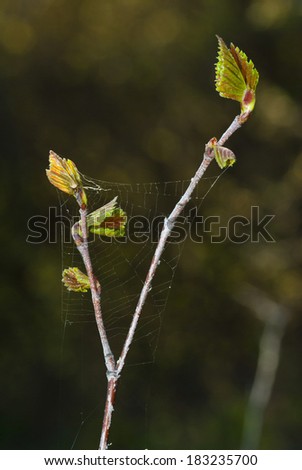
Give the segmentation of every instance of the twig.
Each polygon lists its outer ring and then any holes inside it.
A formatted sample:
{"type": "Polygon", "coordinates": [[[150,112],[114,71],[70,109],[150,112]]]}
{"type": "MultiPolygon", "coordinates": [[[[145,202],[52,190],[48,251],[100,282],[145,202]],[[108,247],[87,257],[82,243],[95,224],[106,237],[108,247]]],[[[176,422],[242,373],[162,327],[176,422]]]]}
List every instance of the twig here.
{"type": "Polygon", "coordinates": [[[79,236],[76,229],[73,230],[73,237],[77,247],[82,257],[90,283],[91,293],[96,322],[103,350],[104,358],[107,371],[107,380],[108,380],[106,401],[103,419],[102,430],[99,447],[99,449],[104,450],[107,448],[107,441],[110,427],[116,388],[116,385],[118,378],[114,356],[110,347],[103,319],[101,307],[101,287],[97,279],[94,274],[89,251],[87,223],[87,207],[80,209],[81,221],[81,236],[79,236]]]}
{"type": "MultiPolygon", "coordinates": [[[[187,189],[175,206],[170,215],[165,219],[163,228],[142,289],[119,359],[116,363],[109,344],[103,320],[101,308],[101,292],[100,285],[94,274],[89,252],[88,241],[88,235],[86,219],[87,215],[87,208],[80,209],[81,219],[82,241],[77,240],[75,235],[74,239],[82,256],[90,282],[92,299],[97,326],[102,344],[107,372],[107,377],[108,383],[102,430],[99,447],[100,451],[108,448],[108,439],[116,391],[117,383],[124,366],[127,355],[135,334],[136,329],[142,310],[151,287],[152,282],[167,241],[178,218],[183,210],[190,200],[195,189],[214,157],[214,153],[212,148],[206,146],[202,162],[196,172],[187,189]]],[[[247,117],[242,118],[242,114],[235,118],[229,127],[216,144],[223,145],[230,137],[246,121],[247,117]]]]}
{"type": "MultiPolygon", "coordinates": [[[[80,291],[85,291],[90,287],[96,322],[101,341],[107,373],[107,394],[99,450],[107,449],[107,445],[116,391],[117,382],[124,367],[127,356],[134,337],[139,319],[148,294],[152,287],[152,282],[168,239],[179,216],[191,198],[192,194],[214,157],[221,169],[225,168],[235,163],[235,156],[231,150],[222,146],[235,131],[239,129],[248,119],[255,106],[256,97],[255,93],[259,78],[259,74],[252,61],[247,59],[246,55],[231,43],[230,48],[228,48],[221,37],[217,36],[218,42],[218,60],[215,66],[215,87],[220,96],[240,102],[241,113],[233,121],[218,141],[214,136],[206,145],[202,161],[188,187],[175,206],[171,213],[166,219],[143,286],[139,298],[120,356],[116,363],[108,340],[101,309],[101,286],[94,274],[89,252],[88,235],[88,228],[91,224],[91,220],[88,220],[87,203],[87,198],[80,174],[72,161],[68,159],[63,159],[50,150],[49,160],[50,166],[46,173],[49,180],[56,188],[75,197],[80,207],[80,221],[73,226],[72,235],[84,262],[87,274],[79,272],[78,268],[70,268],[63,271],[63,282],[69,290],[80,291]]],[[[101,209],[109,208],[113,210],[116,198],[101,209]]],[[[90,214],[93,220],[96,215],[90,214]]]]}
{"type": "Polygon", "coordinates": [[[93,272],[93,269],[89,252],[88,244],[87,215],[87,207],[80,209],[81,220],[82,242],[80,242],[74,238],[85,265],[86,271],[89,278],[92,298],[96,322],[102,345],[107,371],[111,373],[115,373],[115,363],[114,356],[111,350],[104,325],[101,307],[101,288],[99,283],[93,272]]]}
{"type": "MultiPolygon", "coordinates": [[[[156,272],[158,265],[166,244],[167,240],[171,233],[177,219],[190,200],[195,189],[214,157],[213,151],[206,148],[204,153],[202,162],[191,181],[187,189],[175,206],[170,215],[165,219],[163,228],[152,260],[135,311],[126,339],[120,357],[117,362],[117,369],[119,376],[124,366],[125,360],[132,342],[141,313],[149,291],[151,290],[151,286],[152,280],[156,272]]],[[[240,116],[236,116],[232,123],[216,144],[223,145],[235,131],[241,127],[241,121],[240,116]]]]}
{"type": "Polygon", "coordinates": [[[109,378],[107,373],[108,384],[107,387],[107,392],[106,401],[103,420],[102,430],[100,439],[99,450],[106,450],[108,446],[107,445],[108,439],[111,423],[113,409],[114,401],[115,401],[116,387],[119,376],[115,374],[110,377],[109,378]]]}

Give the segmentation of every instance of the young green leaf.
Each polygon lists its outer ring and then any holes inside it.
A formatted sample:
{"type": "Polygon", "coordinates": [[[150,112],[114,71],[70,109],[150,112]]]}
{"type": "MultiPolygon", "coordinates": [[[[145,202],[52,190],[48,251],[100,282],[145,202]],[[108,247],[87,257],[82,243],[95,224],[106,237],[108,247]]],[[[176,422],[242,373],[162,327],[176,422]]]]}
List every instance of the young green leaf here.
{"type": "Polygon", "coordinates": [[[117,203],[117,196],[114,199],[105,205],[91,213],[87,217],[87,226],[90,232],[98,235],[112,237],[120,237],[124,236],[125,232],[125,226],[127,221],[127,217],[125,212],[120,208],[116,207],[117,203]]]}
{"type": "Polygon", "coordinates": [[[223,169],[227,167],[232,166],[236,162],[236,158],[234,153],[231,150],[227,148],[222,146],[218,145],[214,146],[214,153],[216,161],[220,168],[223,169]]]}
{"type": "Polygon", "coordinates": [[[49,169],[46,170],[46,174],[51,184],[55,186],[58,189],[66,193],[75,197],[77,201],[80,206],[87,205],[87,200],[85,192],[83,188],[81,177],[79,172],[74,162],[68,159],[62,158],[54,152],[50,150],[49,157],[49,169]]]}
{"type": "Polygon", "coordinates": [[[241,106],[241,114],[247,118],[252,111],[255,105],[256,97],[255,93],[259,78],[259,74],[252,61],[248,59],[245,53],[231,43],[230,48],[228,48],[222,38],[217,35],[218,43],[218,60],[215,67],[216,73],[215,84],[220,96],[240,102],[241,106]]]}
{"type": "Polygon", "coordinates": [[[235,155],[232,150],[217,144],[217,140],[214,136],[208,143],[205,148],[212,149],[214,152],[215,160],[220,168],[223,169],[227,167],[232,166],[236,162],[236,158],[235,155]]]}
{"type": "Polygon", "coordinates": [[[82,272],[76,267],[70,267],[66,269],[65,268],[62,274],[62,283],[63,281],[65,287],[70,291],[79,292],[87,292],[90,287],[89,277],[82,272]]]}

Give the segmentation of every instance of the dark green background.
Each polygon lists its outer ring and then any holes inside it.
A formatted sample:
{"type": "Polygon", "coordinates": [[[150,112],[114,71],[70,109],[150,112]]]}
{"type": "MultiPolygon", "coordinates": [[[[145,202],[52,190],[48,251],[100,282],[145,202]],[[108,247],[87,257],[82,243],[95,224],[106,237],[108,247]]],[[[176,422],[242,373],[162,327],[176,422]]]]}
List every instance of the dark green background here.
{"type": "Polygon", "coordinates": [[[96,327],[79,325],[76,334],[65,334],[61,319],[61,244],[27,244],[27,220],[35,214],[47,215],[48,207],[56,204],[58,196],[45,178],[49,149],[74,160],[83,173],[105,180],[130,182],[189,179],[199,164],[204,145],[211,137],[222,133],[238,111],[238,104],[219,98],[214,88],[214,64],[217,51],[216,33],[236,44],[252,58],[260,73],[256,108],[251,120],[228,143],[239,159],[233,169],[225,173],[203,204],[204,215],[218,214],[225,220],[237,214],[249,217],[251,206],[258,205],[262,214],[276,214],[271,229],[277,243],[215,244],[186,243],[176,274],[163,321],[155,364],[126,368],[120,383],[110,439],[113,449],[138,448],[184,449],[209,448],[213,449],[240,448],[244,414],[255,371],[263,323],[237,301],[237,296],[248,282],[290,311],[281,352],[281,358],[271,399],[266,412],[260,447],[264,449],[301,449],[302,441],[301,241],[302,169],[301,127],[302,67],[302,2],[298,0],[72,0],[2,0],[0,11],[1,207],[1,447],[13,449],[70,448],[80,429],[74,448],[95,449],[98,443],[105,388],[104,370],[96,327]]]}

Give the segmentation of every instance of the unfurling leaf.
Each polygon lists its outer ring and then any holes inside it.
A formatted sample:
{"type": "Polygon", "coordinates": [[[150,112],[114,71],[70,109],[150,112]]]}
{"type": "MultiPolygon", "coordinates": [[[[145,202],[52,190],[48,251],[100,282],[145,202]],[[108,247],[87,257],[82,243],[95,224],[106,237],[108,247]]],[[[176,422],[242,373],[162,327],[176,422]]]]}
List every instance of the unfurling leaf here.
{"type": "Polygon", "coordinates": [[[215,159],[220,168],[223,169],[227,167],[232,166],[236,162],[236,158],[235,155],[232,150],[217,144],[217,140],[214,136],[208,143],[205,148],[211,148],[214,152],[215,159]]]}
{"type": "Polygon", "coordinates": [[[85,192],[83,188],[81,177],[74,162],[68,159],[62,158],[52,151],[50,151],[49,156],[49,167],[46,171],[47,176],[51,184],[52,184],[58,189],[66,193],[74,196],[80,206],[87,205],[87,200],[85,192]]]}
{"type": "Polygon", "coordinates": [[[221,169],[231,166],[236,162],[236,158],[234,153],[229,149],[225,147],[217,145],[214,148],[214,150],[215,158],[217,163],[221,169]]]}
{"type": "Polygon", "coordinates": [[[248,59],[245,53],[231,43],[230,48],[228,48],[222,38],[217,36],[219,45],[218,52],[218,60],[215,67],[216,73],[215,83],[216,85],[216,89],[222,97],[239,101],[241,105],[241,114],[248,116],[252,111],[255,105],[256,97],[255,93],[259,78],[259,74],[252,61],[248,59]]]}
{"type": "Polygon", "coordinates": [[[94,233],[98,235],[112,237],[120,237],[124,236],[125,232],[125,226],[127,221],[127,217],[125,212],[120,208],[116,207],[117,203],[117,196],[114,199],[105,205],[91,213],[87,217],[87,226],[90,232],[94,233]]]}
{"type": "Polygon", "coordinates": [[[82,272],[76,267],[70,267],[66,269],[63,272],[62,282],[63,282],[65,287],[70,291],[79,292],[87,292],[90,288],[90,284],[88,276],[82,272]]]}

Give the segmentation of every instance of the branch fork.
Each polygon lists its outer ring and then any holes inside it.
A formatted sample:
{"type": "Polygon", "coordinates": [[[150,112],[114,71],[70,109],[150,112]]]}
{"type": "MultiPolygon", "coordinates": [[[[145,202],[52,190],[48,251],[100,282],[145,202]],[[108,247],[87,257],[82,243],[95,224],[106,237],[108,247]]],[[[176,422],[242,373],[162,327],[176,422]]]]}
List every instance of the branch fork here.
{"type": "Polygon", "coordinates": [[[99,449],[104,451],[108,446],[108,439],[112,416],[117,384],[120,377],[147,297],[152,287],[152,281],[154,277],[167,241],[178,218],[183,210],[190,200],[193,192],[214,158],[222,170],[234,164],[236,158],[231,150],[223,147],[224,143],[247,121],[255,105],[256,97],[255,92],[259,77],[258,73],[252,61],[237,47],[231,44],[229,49],[222,39],[217,36],[219,45],[215,84],[220,96],[240,102],[241,112],[235,119],[219,139],[213,138],[206,144],[201,164],[192,178],[186,190],[179,200],[170,214],[165,220],[147,275],[140,294],[120,356],[116,361],[109,343],[101,307],[101,286],[94,273],[89,250],[88,236],[89,232],[109,236],[123,236],[126,219],[126,215],[121,209],[116,207],[116,198],[92,213],[88,215],[86,193],[81,181],[81,177],[74,163],[70,160],[63,159],[51,151],[49,156],[50,166],[46,171],[49,181],[61,191],[74,196],[80,208],[80,221],[73,226],[72,235],[77,248],[81,255],[86,271],[86,275],[75,268],[69,268],[63,272],[63,282],[68,289],[85,292],[90,288],[96,323],[101,341],[106,369],[107,381],[107,393],[99,449]],[[105,224],[106,220],[111,223],[109,227],[105,224]]]}

